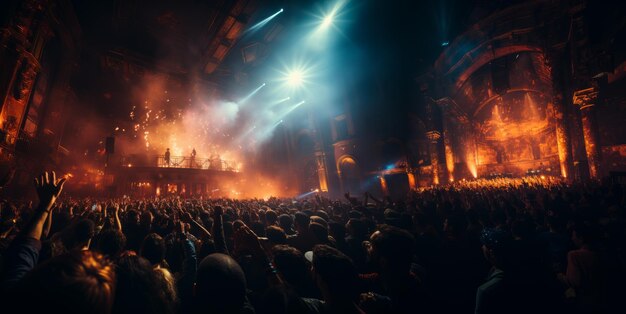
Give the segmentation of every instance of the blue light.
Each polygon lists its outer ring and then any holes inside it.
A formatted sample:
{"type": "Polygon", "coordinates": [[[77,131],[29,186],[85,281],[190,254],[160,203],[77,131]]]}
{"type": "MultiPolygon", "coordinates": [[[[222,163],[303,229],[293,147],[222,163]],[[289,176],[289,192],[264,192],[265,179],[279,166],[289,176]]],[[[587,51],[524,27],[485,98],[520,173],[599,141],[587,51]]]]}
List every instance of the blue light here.
{"type": "Polygon", "coordinates": [[[449,45],[449,41],[443,41],[441,44],[442,47],[448,46],[449,45]]]}
{"type": "Polygon", "coordinates": [[[299,62],[284,71],[280,71],[281,77],[282,85],[292,91],[298,90],[303,88],[309,83],[312,76],[312,68],[303,62],[299,62]]]}
{"type": "Polygon", "coordinates": [[[281,7],[281,9],[272,15],[268,17],[254,25],[245,32],[249,32],[254,31],[259,29],[265,25],[274,18],[283,12],[284,11],[281,7]]]}
{"type": "Polygon", "coordinates": [[[281,99],[272,103],[271,103],[269,107],[272,108],[291,99],[290,97],[286,97],[286,98],[281,99]]]}
{"type": "Polygon", "coordinates": [[[316,188],[315,190],[301,194],[297,196],[296,195],[296,199],[300,200],[301,199],[314,194],[319,192],[318,188],[317,190],[316,188]]]}
{"type": "Polygon", "coordinates": [[[243,104],[246,102],[262,89],[262,88],[266,86],[266,83],[264,83],[258,87],[254,90],[248,95],[246,97],[239,101],[239,104],[243,104]]]}

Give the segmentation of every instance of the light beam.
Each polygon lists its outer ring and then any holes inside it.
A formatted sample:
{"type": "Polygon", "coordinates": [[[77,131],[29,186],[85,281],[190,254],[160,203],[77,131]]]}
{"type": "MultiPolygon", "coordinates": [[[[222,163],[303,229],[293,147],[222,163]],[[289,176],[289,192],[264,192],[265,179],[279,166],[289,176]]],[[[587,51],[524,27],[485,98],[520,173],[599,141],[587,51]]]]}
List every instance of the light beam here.
{"type": "Polygon", "coordinates": [[[280,10],[268,17],[257,23],[248,29],[246,32],[250,32],[255,31],[261,28],[266,25],[266,24],[284,11],[282,8],[280,10]]]}
{"type": "Polygon", "coordinates": [[[248,101],[251,98],[257,93],[264,87],[266,86],[266,83],[264,83],[258,87],[254,90],[248,95],[246,97],[239,101],[240,106],[241,105],[248,101]]]}

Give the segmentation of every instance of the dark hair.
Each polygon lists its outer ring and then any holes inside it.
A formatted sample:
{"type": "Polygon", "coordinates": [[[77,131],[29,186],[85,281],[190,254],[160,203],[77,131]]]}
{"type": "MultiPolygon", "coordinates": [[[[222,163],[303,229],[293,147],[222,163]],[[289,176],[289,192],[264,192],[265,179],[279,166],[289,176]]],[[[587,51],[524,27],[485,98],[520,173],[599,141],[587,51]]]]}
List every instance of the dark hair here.
{"type": "Polygon", "coordinates": [[[348,298],[353,299],[357,297],[359,291],[356,289],[357,279],[357,272],[351,259],[336,249],[326,245],[316,245],[313,249],[313,258],[312,263],[315,273],[326,285],[331,295],[340,298],[348,298]]]}
{"type": "Polygon", "coordinates": [[[258,236],[260,237],[264,237],[266,236],[265,231],[265,227],[262,223],[258,221],[255,221],[251,223],[250,222],[249,226],[252,231],[258,236]]]}
{"type": "Polygon", "coordinates": [[[143,241],[141,247],[140,251],[140,255],[149,261],[153,265],[159,264],[165,259],[166,249],[165,243],[162,237],[155,233],[151,233],[146,236],[143,241]]]}
{"type": "Polygon", "coordinates": [[[94,235],[95,225],[91,220],[86,219],[82,219],[74,223],[67,231],[64,237],[64,244],[67,249],[71,249],[75,248],[79,245],[83,245],[87,243],[94,235]]]}
{"type": "Polygon", "coordinates": [[[301,212],[297,212],[295,215],[295,219],[294,219],[296,227],[308,228],[309,223],[310,221],[310,217],[305,214],[301,212]]]}
{"type": "Polygon", "coordinates": [[[328,243],[328,230],[323,224],[315,222],[311,222],[309,226],[309,230],[313,235],[317,241],[317,243],[328,243]]]}
{"type": "Polygon", "coordinates": [[[293,226],[293,219],[290,215],[286,214],[283,214],[278,217],[280,227],[281,226],[286,232],[287,230],[285,229],[291,229],[293,226]]]}
{"type": "Polygon", "coordinates": [[[274,264],[286,282],[294,286],[304,283],[308,274],[308,264],[302,252],[295,248],[287,245],[277,245],[272,248],[272,251],[274,264]]]}
{"type": "Polygon", "coordinates": [[[53,258],[41,264],[25,277],[16,288],[15,293],[9,300],[14,301],[16,308],[25,313],[47,312],[62,313],[111,313],[116,286],[115,271],[112,264],[100,254],[89,251],[80,251],[76,250],[53,258]]]}
{"type": "Polygon", "coordinates": [[[386,258],[391,268],[395,268],[399,270],[408,267],[412,260],[414,249],[414,237],[407,231],[399,228],[387,225],[380,225],[378,232],[373,234],[370,240],[377,256],[386,258]]]}
{"type": "Polygon", "coordinates": [[[349,230],[350,235],[359,238],[363,238],[367,237],[368,231],[367,225],[360,219],[350,218],[352,219],[349,219],[347,224],[349,225],[348,232],[349,230]]]}
{"type": "Polygon", "coordinates": [[[268,225],[276,224],[278,217],[275,211],[274,211],[270,209],[265,212],[265,219],[268,225]]]}
{"type": "Polygon", "coordinates": [[[115,301],[113,309],[115,313],[174,313],[176,308],[176,297],[175,292],[168,288],[168,284],[164,277],[154,269],[148,260],[133,254],[128,254],[119,258],[116,269],[117,273],[117,290],[115,296],[115,301]]]}
{"type": "Polygon", "coordinates": [[[196,286],[196,306],[205,312],[216,313],[238,313],[243,305],[246,297],[246,279],[243,271],[237,262],[229,256],[221,253],[214,253],[204,258],[198,267],[196,286]]]}
{"type": "Polygon", "coordinates": [[[315,215],[320,217],[326,221],[329,221],[329,216],[324,210],[320,210],[316,212],[315,215]]]}
{"type": "Polygon", "coordinates": [[[337,221],[330,221],[328,224],[330,235],[334,237],[337,240],[345,238],[346,233],[346,229],[344,224],[336,222],[337,221]]]}
{"type": "Polygon", "coordinates": [[[123,233],[117,230],[111,229],[106,230],[98,234],[97,238],[97,242],[95,244],[95,249],[102,254],[112,259],[116,259],[125,249],[127,239],[123,233]]]}
{"type": "Polygon", "coordinates": [[[265,233],[270,242],[274,244],[286,244],[287,242],[287,238],[285,233],[283,229],[280,227],[274,225],[270,225],[272,226],[268,226],[265,230],[265,233]]]}

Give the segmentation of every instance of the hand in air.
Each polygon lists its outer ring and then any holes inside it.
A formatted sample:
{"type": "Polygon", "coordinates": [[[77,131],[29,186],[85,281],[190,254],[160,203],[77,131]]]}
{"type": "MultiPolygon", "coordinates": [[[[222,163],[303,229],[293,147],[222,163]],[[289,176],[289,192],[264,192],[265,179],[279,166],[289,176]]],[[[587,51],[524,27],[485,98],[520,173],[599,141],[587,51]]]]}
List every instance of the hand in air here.
{"type": "Polygon", "coordinates": [[[56,200],[60,194],[67,179],[68,178],[64,177],[57,179],[54,171],[50,172],[45,172],[41,175],[34,179],[37,193],[40,203],[40,208],[45,211],[49,211],[56,200]]]}

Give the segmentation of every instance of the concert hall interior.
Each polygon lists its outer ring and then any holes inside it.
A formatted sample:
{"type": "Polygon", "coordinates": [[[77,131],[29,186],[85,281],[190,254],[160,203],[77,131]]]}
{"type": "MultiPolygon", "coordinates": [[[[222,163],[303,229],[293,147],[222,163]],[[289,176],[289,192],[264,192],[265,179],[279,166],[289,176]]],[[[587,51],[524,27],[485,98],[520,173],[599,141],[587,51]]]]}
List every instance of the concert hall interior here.
{"type": "Polygon", "coordinates": [[[391,1],[280,1],[240,0],[202,1],[103,1],[27,0],[3,1],[0,49],[0,174],[6,195],[25,196],[34,174],[52,168],[72,179],[66,191],[74,195],[98,195],[242,197],[296,196],[313,192],[334,197],[346,194],[398,195],[436,185],[500,177],[547,177],[571,182],[621,177],[626,169],[626,56],[623,6],[593,1],[391,1]]]}
{"type": "Polygon", "coordinates": [[[626,0],[0,0],[0,313],[193,314],[415,314],[626,314],[626,0]]]}

